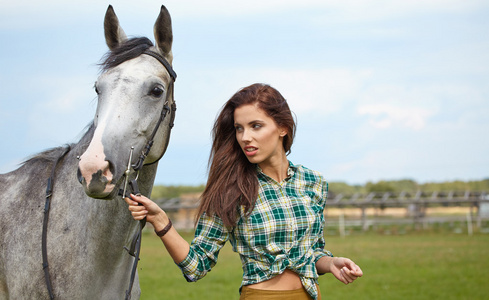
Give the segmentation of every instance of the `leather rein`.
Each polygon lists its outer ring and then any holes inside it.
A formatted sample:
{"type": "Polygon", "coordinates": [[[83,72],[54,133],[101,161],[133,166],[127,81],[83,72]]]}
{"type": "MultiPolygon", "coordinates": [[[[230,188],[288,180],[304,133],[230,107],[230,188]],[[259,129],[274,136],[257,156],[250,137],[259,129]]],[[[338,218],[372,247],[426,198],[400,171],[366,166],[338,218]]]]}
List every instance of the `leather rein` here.
{"type": "MultiPolygon", "coordinates": [[[[143,167],[145,159],[149,153],[154,142],[154,139],[160,126],[169,112],[171,116],[169,125],[170,131],[174,125],[176,106],[174,98],[174,83],[177,76],[171,65],[163,56],[156,52],[149,50],[142,53],[151,56],[158,60],[164,66],[171,78],[167,93],[167,97],[158,121],[154,129],[140,155],[136,163],[131,165],[136,173],[143,167]],[[169,102],[171,98],[171,105],[169,102]]],[[[54,294],[50,278],[47,251],[47,233],[50,207],[53,190],[54,180],[56,168],[59,163],[66,154],[72,149],[69,145],[55,161],[49,178],[47,184],[43,223],[42,240],[42,254],[44,275],[46,284],[50,299],[55,299],[54,294]]],[[[131,256],[135,256],[130,278],[129,286],[126,292],[125,299],[129,300],[131,296],[132,287],[135,279],[140,253],[142,230],[146,223],[146,219],[139,221],[139,227],[132,240],[130,248],[124,247],[131,256]]],[[[136,179],[129,182],[134,194],[139,194],[139,190],[136,179]]],[[[126,196],[121,190],[118,195],[126,196]]],[[[163,152],[160,157],[152,164],[160,160],[163,155],[163,152]]]]}

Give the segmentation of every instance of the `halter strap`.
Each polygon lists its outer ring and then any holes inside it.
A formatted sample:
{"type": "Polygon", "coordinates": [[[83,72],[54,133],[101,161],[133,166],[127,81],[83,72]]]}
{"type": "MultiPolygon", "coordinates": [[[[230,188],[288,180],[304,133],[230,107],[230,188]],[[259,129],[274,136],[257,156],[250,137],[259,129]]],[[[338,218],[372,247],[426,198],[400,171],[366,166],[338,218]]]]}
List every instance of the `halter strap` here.
{"type": "MultiPolygon", "coordinates": [[[[149,153],[153,144],[156,133],[161,124],[170,110],[172,111],[172,115],[170,123],[170,129],[173,128],[173,121],[175,118],[175,112],[177,108],[175,104],[175,99],[173,99],[173,84],[177,78],[177,74],[173,69],[168,61],[162,56],[160,54],[150,50],[147,50],[142,53],[151,56],[155,58],[164,66],[170,76],[172,80],[169,85],[165,103],[163,105],[163,109],[161,110],[161,114],[156,125],[140,155],[138,161],[132,166],[135,172],[143,167],[143,163],[149,153]],[[170,96],[171,98],[171,109],[168,105],[170,96]]],[[[157,161],[162,157],[160,157],[155,161],[157,161]]]]}
{"type": "Polygon", "coordinates": [[[146,51],[142,53],[153,57],[157,59],[166,69],[171,77],[172,77],[174,83],[176,81],[177,75],[170,64],[169,63],[165,58],[158,53],[150,50],[146,50],[146,51]]]}
{"type": "Polygon", "coordinates": [[[57,157],[53,164],[50,175],[48,179],[47,184],[45,203],[43,223],[42,232],[42,258],[43,262],[42,264],[44,272],[44,276],[50,299],[53,300],[54,298],[54,294],[51,281],[49,274],[49,269],[47,249],[47,234],[49,215],[50,209],[51,199],[53,192],[54,180],[56,168],[61,159],[70,151],[71,147],[67,146],[64,151],[61,155],[57,157]]]}
{"type": "MultiPolygon", "coordinates": [[[[142,53],[151,56],[158,60],[166,69],[172,79],[169,86],[167,93],[167,98],[165,102],[159,119],[154,129],[143,150],[139,157],[138,161],[133,165],[133,169],[136,171],[140,170],[143,166],[143,162],[149,153],[154,141],[154,138],[161,124],[164,120],[168,112],[172,115],[170,122],[170,129],[173,128],[173,122],[175,117],[176,105],[174,99],[173,89],[175,80],[177,76],[175,72],[167,60],[162,56],[160,54],[150,50],[146,50],[146,51],[142,53]],[[171,96],[171,109],[169,103],[169,99],[171,96]]],[[[161,157],[160,158],[155,161],[158,161],[161,157]]]]}

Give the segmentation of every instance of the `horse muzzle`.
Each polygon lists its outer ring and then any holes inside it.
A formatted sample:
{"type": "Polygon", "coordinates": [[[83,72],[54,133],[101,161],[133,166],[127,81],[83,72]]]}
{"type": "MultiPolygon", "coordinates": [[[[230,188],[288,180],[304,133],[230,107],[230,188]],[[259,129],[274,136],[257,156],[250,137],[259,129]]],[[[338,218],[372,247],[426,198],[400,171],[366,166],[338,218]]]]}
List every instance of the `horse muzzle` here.
{"type": "Polygon", "coordinates": [[[80,158],[79,166],[77,172],[78,181],[83,185],[86,194],[90,197],[100,199],[110,200],[115,196],[117,192],[113,183],[113,177],[114,179],[112,164],[108,161],[97,159],[99,157],[95,156],[93,158],[82,155],[80,158]]]}

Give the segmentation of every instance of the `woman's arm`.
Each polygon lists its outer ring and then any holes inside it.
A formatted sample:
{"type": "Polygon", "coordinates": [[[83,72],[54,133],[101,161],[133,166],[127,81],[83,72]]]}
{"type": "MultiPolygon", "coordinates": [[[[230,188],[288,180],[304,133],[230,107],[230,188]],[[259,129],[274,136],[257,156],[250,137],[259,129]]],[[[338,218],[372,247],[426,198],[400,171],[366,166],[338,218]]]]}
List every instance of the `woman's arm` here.
{"type": "Polygon", "coordinates": [[[316,269],[319,274],[331,273],[339,280],[345,284],[351,283],[359,277],[363,276],[363,273],[359,266],[357,266],[354,262],[347,258],[339,257],[322,256],[316,263],[316,269]]]}
{"type": "MultiPolygon", "coordinates": [[[[362,270],[350,259],[341,257],[333,257],[331,252],[327,251],[326,255],[322,254],[325,243],[322,229],[320,233],[320,237],[315,247],[317,257],[321,256],[316,262],[316,268],[318,274],[332,273],[336,278],[345,284],[351,283],[363,274],[362,270]]],[[[328,194],[328,190],[329,186],[326,180],[322,176],[320,183],[321,183],[322,191],[321,204],[324,210],[325,205],[328,194]]],[[[322,211],[320,215],[323,229],[325,224],[324,214],[322,211]]]]}
{"type": "MultiPolygon", "coordinates": [[[[163,230],[169,222],[169,218],[165,212],[155,203],[146,197],[144,196],[138,196],[131,194],[131,198],[125,198],[125,200],[128,204],[132,215],[135,220],[141,220],[146,217],[147,222],[151,223],[156,231],[163,230]]],[[[187,241],[183,239],[173,226],[170,229],[161,239],[170,255],[177,264],[183,261],[189,253],[190,247],[187,241]]]]}

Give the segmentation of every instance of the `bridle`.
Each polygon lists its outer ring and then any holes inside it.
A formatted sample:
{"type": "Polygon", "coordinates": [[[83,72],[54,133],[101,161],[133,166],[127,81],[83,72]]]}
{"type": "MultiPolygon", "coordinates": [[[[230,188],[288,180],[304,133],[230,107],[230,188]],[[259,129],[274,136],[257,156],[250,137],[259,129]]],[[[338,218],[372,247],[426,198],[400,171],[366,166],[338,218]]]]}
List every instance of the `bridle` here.
{"type": "MultiPolygon", "coordinates": [[[[174,71],[172,67],[165,58],[156,52],[150,50],[146,50],[143,54],[151,56],[158,60],[166,69],[170,76],[171,80],[167,93],[167,98],[165,102],[159,119],[144,149],[139,157],[138,161],[133,166],[134,171],[138,171],[143,167],[143,163],[151,148],[154,142],[154,138],[161,124],[170,110],[172,111],[170,123],[168,128],[172,129],[174,125],[175,114],[176,108],[176,104],[174,100],[174,83],[176,80],[177,75],[174,71]],[[169,105],[169,97],[171,97],[171,108],[169,105]]],[[[156,161],[158,161],[163,155],[163,151],[161,155],[156,161]]]]}
{"type": "MultiPolygon", "coordinates": [[[[173,129],[176,109],[176,104],[174,98],[174,83],[177,76],[171,65],[163,56],[149,49],[142,53],[151,56],[158,60],[164,66],[171,78],[167,93],[166,99],[157,123],[151,134],[136,163],[131,165],[133,169],[137,174],[144,164],[144,161],[149,153],[154,142],[154,139],[158,130],[168,113],[171,114],[170,118],[169,129],[173,129]]],[[[72,149],[69,145],[60,156],[55,161],[49,178],[47,184],[43,223],[42,240],[42,253],[44,276],[50,299],[54,299],[54,294],[49,274],[49,267],[47,253],[47,232],[51,199],[53,191],[54,180],[56,167],[63,157],[72,149]]],[[[140,253],[142,230],[146,223],[146,219],[139,221],[139,227],[132,240],[130,248],[124,247],[130,255],[134,257],[134,261],[130,277],[129,287],[126,291],[125,299],[129,300],[131,296],[132,287],[135,279],[140,253]]],[[[139,190],[136,179],[132,179],[129,183],[134,194],[139,194],[139,190]]],[[[156,161],[148,164],[153,164],[160,160],[164,153],[163,151],[156,161]]],[[[123,192],[121,191],[118,193],[125,197],[126,186],[123,192]]],[[[126,183],[127,185],[129,173],[126,173],[126,183]]],[[[132,155],[132,153],[128,163],[131,163],[132,155]]]]}

